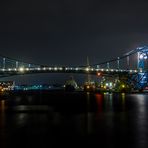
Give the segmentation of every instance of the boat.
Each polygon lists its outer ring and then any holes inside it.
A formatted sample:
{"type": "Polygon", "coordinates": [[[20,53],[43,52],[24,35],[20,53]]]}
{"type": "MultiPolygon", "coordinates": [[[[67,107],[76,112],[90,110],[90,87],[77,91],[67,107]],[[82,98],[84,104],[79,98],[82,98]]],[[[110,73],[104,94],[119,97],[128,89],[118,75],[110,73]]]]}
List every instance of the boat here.
{"type": "Polygon", "coordinates": [[[65,86],[65,91],[75,91],[76,90],[78,86],[76,82],[73,78],[72,75],[69,80],[66,81],[65,86]]]}

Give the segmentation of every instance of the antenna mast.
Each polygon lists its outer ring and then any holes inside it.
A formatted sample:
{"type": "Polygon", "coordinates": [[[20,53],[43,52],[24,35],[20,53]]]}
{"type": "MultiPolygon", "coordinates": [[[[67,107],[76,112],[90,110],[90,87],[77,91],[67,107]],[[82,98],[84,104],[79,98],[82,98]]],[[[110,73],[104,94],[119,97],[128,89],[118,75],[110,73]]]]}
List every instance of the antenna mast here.
{"type": "MultiPolygon", "coordinates": [[[[91,79],[89,72],[88,70],[87,79],[87,80],[90,85],[91,79]]],[[[90,68],[89,59],[87,55],[87,68],[90,68]]]]}

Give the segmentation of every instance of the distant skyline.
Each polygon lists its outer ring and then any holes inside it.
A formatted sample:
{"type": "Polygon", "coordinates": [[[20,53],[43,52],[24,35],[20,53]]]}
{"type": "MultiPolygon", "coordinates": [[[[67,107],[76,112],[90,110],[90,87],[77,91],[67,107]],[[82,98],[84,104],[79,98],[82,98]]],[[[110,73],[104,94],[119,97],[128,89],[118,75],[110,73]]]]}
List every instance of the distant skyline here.
{"type": "Polygon", "coordinates": [[[141,45],[148,45],[148,9],[147,11],[148,1],[144,0],[131,1],[123,0],[113,0],[109,1],[105,0],[67,0],[63,1],[57,0],[21,0],[23,1],[15,0],[13,1],[1,1],[0,8],[0,54],[1,54],[24,61],[34,63],[38,63],[42,65],[56,65],[69,66],[82,65],[86,64],[86,59],[89,55],[90,64],[102,62],[104,60],[119,56],[141,45]]]}

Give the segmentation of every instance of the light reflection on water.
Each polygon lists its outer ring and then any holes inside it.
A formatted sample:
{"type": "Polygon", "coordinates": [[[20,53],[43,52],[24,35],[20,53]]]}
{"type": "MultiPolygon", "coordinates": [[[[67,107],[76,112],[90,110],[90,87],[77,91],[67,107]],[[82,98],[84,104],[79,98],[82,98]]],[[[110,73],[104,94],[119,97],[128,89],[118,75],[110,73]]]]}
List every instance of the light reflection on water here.
{"type": "Polygon", "coordinates": [[[5,132],[6,134],[6,116],[5,111],[7,107],[5,102],[7,102],[5,100],[1,100],[0,103],[0,147],[6,147],[6,143],[5,142],[6,138],[5,134],[6,136],[5,132]]]}
{"type": "Polygon", "coordinates": [[[124,125],[126,121],[126,110],[125,99],[126,95],[124,93],[115,95],[111,93],[98,94],[100,93],[95,94],[94,99],[96,103],[96,107],[95,105],[92,105],[92,97],[90,93],[87,93],[87,111],[86,118],[87,132],[88,136],[90,134],[96,134],[100,133],[100,128],[102,128],[101,131],[106,135],[104,136],[109,136],[109,134],[117,130],[115,129],[117,122],[122,124],[122,128],[123,128],[122,132],[125,130],[126,126],[127,125],[124,125]],[[95,112],[91,110],[92,107],[96,108],[95,112]],[[116,115],[118,120],[116,122],[114,121],[116,117],[116,115]],[[120,115],[119,117],[117,114],[118,112],[120,115]],[[108,128],[108,131],[105,130],[108,128]],[[107,132],[110,131],[110,133],[107,132]]]}
{"type": "Polygon", "coordinates": [[[6,107],[7,107],[5,103],[6,101],[5,100],[1,100],[0,103],[0,127],[4,127],[5,125],[5,113],[6,107]]]}
{"type": "Polygon", "coordinates": [[[95,94],[96,101],[98,108],[98,112],[112,112],[116,110],[117,109],[121,110],[119,111],[123,111],[127,108],[124,107],[126,107],[125,96],[126,98],[125,93],[119,94],[113,95],[115,94],[109,93],[105,93],[103,94],[95,94]]]}
{"type": "MultiPolygon", "coordinates": [[[[125,146],[129,145],[133,147],[138,147],[147,146],[148,132],[148,94],[115,94],[109,93],[99,94],[85,93],[82,99],[73,99],[73,94],[68,98],[64,99],[57,95],[50,103],[50,99],[46,100],[44,105],[40,103],[41,99],[36,99],[40,101],[35,105],[36,101],[33,96],[23,97],[18,96],[14,99],[14,103],[9,104],[7,101],[3,100],[0,101],[0,125],[1,131],[0,136],[0,140],[3,140],[11,142],[14,136],[14,142],[19,136],[20,143],[25,139],[21,139],[24,135],[29,137],[33,136],[37,138],[36,142],[43,142],[48,145],[45,141],[47,140],[47,137],[59,139],[65,137],[74,137],[74,139],[80,139],[85,137],[89,137],[91,142],[96,142],[97,144],[98,139],[106,146],[110,146],[118,147],[122,145],[125,146]],[[7,110],[12,106],[22,107],[20,111],[7,110]],[[24,110],[27,106],[31,110],[24,110]],[[74,102],[69,102],[72,98],[74,102]],[[14,133],[17,133],[17,138],[16,138],[14,133]],[[28,99],[23,101],[23,98],[28,99]],[[25,105],[20,104],[25,102],[25,105]],[[46,111],[45,109],[45,105],[46,105],[46,111]]],[[[78,95],[74,95],[75,98],[78,95]]]]}
{"type": "Polygon", "coordinates": [[[133,119],[135,123],[135,128],[137,136],[136,138],[137,140],[137,144],[139,147],[143,146],[147,147],[148,141],[147,143],[148,135],[148,97],[147,95],[137,94],[138,95],[133,95],[131,96],[135,98],[135,100],[131,100],[136,103],[136,108],[134,108],[134,112],[132,113],[134,113],[133,117],[134,115],[133,119]]]}
{"type": "Polygon", "coordinates": [[[96,101],[98,106],[98,112],[102,112],[103,106],[102,107],[103,103],[103,95],[99,94],[96,94],[95,97],[96,97],[96,101]]]}

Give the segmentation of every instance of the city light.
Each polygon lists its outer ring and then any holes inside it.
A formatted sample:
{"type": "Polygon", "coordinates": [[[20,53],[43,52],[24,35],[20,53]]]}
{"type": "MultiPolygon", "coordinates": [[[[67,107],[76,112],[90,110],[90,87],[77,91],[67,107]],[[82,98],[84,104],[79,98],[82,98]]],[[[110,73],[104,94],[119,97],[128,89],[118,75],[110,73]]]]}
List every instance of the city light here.
{"type": "Polygon", "coordinates": [[[113,85],[112,82],[109,83],[110,87],[114,86],[113,85]]]}
{"type": "Polygon", "coordinates": [[[125,88],[125,86],[126,85],[122,84],[122,88],[125,88]]]}
{"type": "Polygon", "coordinates": [[[91,88],[89,87],[91,86],[87,85],[87,89],[91,88]]]}
{"type": "Polygon", "coordinates": [[[101,73],[99,72],[98,71],[97,76],[101,76],[101,73]]]}
{"type": "Polygon", "coordinates": [[[109,86],[108,82],[107,84],[106,82],[106,86],[109,86]]]}

